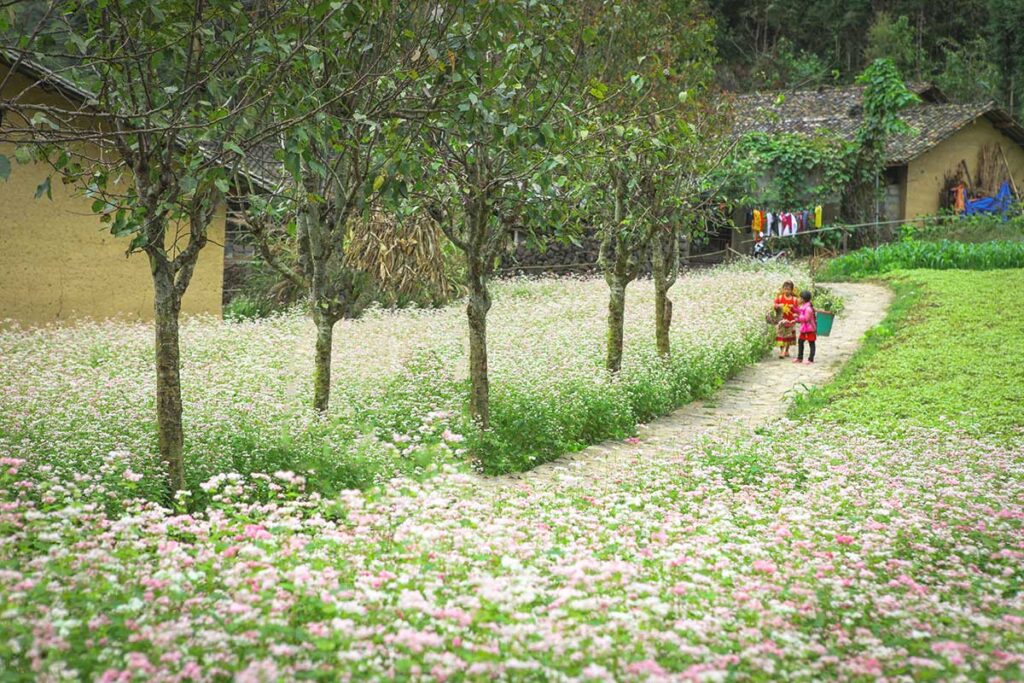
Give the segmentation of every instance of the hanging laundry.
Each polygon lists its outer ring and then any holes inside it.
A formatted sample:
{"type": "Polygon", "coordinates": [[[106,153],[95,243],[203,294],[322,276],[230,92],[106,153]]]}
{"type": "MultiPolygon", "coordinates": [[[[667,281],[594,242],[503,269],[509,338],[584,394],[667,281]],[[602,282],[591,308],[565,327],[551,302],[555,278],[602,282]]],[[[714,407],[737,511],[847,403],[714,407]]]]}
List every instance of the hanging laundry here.
{"type": "Polygon", "coordinates": [[[815,207],[814,214],[815,216],[814,220],[814,224],[815,228],[822,228],[822,207],[819,205],[815,207]]]}
{"type": "Polygon", "coordinates": [[[753,229],[753,223],[754,211],[750,209],[745,210],[743,226],[749,229],[753,229]]]}
{"type": "Polygon", "coordinates": [[[752,230],[755,234],[761,232],[763,227],[763,212],[760,210],[753,210],[753,217],[752,230]]]}
{"type": "Polygon", "coordinates": [[[776,218],[774,214],[768,211],[765,216],[765,221],[764,232],[766,236],[772,236],[775,225],[776,218]]]}

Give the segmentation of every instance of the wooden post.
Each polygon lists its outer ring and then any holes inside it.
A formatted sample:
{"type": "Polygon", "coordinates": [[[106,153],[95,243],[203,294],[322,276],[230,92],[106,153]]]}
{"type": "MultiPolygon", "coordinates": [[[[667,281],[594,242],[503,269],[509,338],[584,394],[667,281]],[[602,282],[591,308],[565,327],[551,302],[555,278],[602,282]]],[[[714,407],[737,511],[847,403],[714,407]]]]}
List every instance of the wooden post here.
{"type": "Polygon", "coordinates": [[[997,144],[1001,158],[1015,196],[1020,200],[1020,195],[1011,170],[1010,169],[1001,144],[997,144]]]}

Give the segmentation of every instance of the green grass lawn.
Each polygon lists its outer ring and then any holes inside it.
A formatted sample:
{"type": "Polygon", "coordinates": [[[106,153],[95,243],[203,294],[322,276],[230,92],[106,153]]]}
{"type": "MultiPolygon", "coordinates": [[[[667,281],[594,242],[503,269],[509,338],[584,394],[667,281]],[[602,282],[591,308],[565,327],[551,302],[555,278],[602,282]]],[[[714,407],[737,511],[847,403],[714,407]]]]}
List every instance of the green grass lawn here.
{"type": "Polygon", "coordinates": [[[791,413],[798,418],[816,417],[823,420],[863,426],[880,435],[898,435],[913,427],[960,428],[974,435],[1003,441],[1021,437],[1024,419],[1024,269],[984,271],[899,271],[880,277],[894,289],[897,297],[885,321],[868,333],[865,345],[830,385],[799,397],[791,413]]]}

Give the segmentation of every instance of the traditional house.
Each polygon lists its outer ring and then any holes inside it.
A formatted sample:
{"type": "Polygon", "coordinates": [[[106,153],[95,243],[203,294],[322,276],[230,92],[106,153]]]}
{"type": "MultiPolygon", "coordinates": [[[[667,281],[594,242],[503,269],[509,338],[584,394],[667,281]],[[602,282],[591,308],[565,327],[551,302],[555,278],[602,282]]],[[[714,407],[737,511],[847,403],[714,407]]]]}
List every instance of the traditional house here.
{"type": "MultiPolygon", "coordinates": [[[[950,103],[939,89],[929,84],[911,84],[907,86],[919,96],[921,102],[903,111],[902,118],[913,130],[889,141],[886,152],[885,191],[879,210],[880,218],[892,220],[905,220],[935,214],[950,202],[949,189],[960,182],[974,195],[995,195],[1002,181],[1008,182],[1016,195],[1024,180],[1024,128],[993,103],[950,103]]],[[[813,134],[826,131],[852,141],[862,120],[862,85],[793,91],[746,94],[735,97],[736,133],[752,132],[813,134]]]]}
{"type": "MultiPolygon", "coordinates": [[[[21,324],[41,324],[79,319],[116,317],[131,320],[147,320],[153,317],[152,283],[147,260],[142,254],[126,258],[129,239],[114,237],[91,209],[92,200],[55,181],[49,192],[36,199],[38,186],[49,176],[50,168],[43,163],[14,164],[7,182],[0,181],[0,324],[12,320],[21,324]]],[[[0,81],[3,85],[2,98],[28,93],[34,102],[66,108],[88,102],[90,95],[59,75],[37,65],[23,62],[10,74],[13,60],[0,50],[0,81]]],[[[183,300],[183,313],[221,313],[224,267],[225,213],[220,210],[209,227],[209,242],[199,256],[192,281],[183,300]]],[[[0,143],[0,153],[14,161],[14,145],[0,143]]],[[[177,226],[182,235],[187,235],[188,225],[177,226]]]]}

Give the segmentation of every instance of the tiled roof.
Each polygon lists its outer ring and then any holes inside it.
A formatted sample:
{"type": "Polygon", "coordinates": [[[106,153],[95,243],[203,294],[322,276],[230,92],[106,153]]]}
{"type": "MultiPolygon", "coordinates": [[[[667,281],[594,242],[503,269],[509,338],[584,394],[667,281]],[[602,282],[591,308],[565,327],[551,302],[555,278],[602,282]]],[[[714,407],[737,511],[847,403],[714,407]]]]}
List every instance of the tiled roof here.
{"type": "MultiPolygon", "coordinates": [[[[861,102],[863,86],[851,86],[781,92],[769,92],[738,95],[734,100],[736,115],[735,134],[757,131],[775,133],[785,132],[812,135],[821,131],[828,131],[848,140],[853,140],[862,118],[861,102]]],[[[908,88],[920,96],[922,101],[904,111],[902,117],[913,129],[910,134],[895,137],[888,142],[886,153],[888,165],[901,165],[918,156],[970,123],[983,116],[1017,143],[1024,146],[1024,129],[992,102],[960,104],[948,103],[940,91],[927,83],[908,83],[908,88]]]]}

